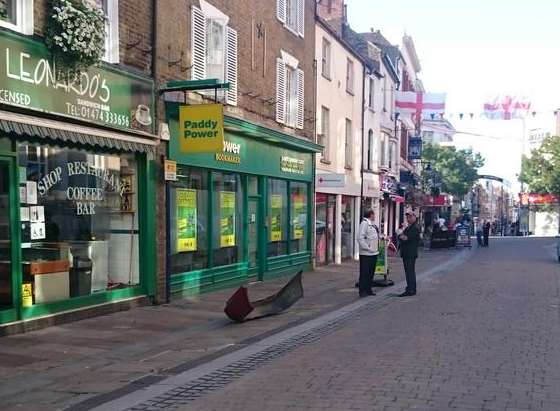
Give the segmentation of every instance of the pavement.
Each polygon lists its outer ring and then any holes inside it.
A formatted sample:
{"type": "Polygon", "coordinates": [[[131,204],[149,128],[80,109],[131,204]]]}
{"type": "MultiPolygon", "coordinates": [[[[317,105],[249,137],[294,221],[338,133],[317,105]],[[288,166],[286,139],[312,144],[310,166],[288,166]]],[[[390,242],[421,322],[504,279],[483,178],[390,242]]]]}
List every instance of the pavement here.
{"type": "Polygon", "coordinates": [[[361,315],[351,316],[340,326],[310,343],[302,344],[276,359],[266,362],[222,386],[209,391],[202,388],[198,397],[192,395],[194,388],[183,385],[134,406],[134,410],[172,409],[185,410],[366,410],[400,411],[409,410],[499,410],[508,411],[531,410],[558,411],[560,406],[560,266],[555,258],[554,239],[533,238],[516,239],[501,238],[491,242],[489,248],[473,249],[464,261],[449,269],[421,277],[418,296],[407,298],[393,298],[384,304],[362,307],[361,315]]]}
{"type": "MultiPolygon", "coordinates": [[[[356,262],[347,262],[337,266],[329,266],[305,273],[303,278],[305,297],[285,312],[280,315],[238,324],[231,323],[223,313],[224,304],[233,291],[231,289],[178,300],[166,305],[138,307],[131,310],[0,339],[0,401],[2,410],[54,410],[65,409],[82,410],[91,409],[150,386],[155,383],[186,372],[245,348],[254,346],[258,342],[287,330],[291,330],[323,315],[360,302],[354,287],[358,270],[356,262]]],[[[416,269],[420,273],[444,263],[461,251],[455,250],[422,251],[416,269]]],[[[277,291],[285,282],[286,278],[250,285],[251,298],[259,298],[277,291]]],[[[390,258],[391,278],[398,284],[404,280],[402,264],[397,258],[390,258]]],[[[403,287],[389,287],[385,292],[401,292],[403,287]]]]}

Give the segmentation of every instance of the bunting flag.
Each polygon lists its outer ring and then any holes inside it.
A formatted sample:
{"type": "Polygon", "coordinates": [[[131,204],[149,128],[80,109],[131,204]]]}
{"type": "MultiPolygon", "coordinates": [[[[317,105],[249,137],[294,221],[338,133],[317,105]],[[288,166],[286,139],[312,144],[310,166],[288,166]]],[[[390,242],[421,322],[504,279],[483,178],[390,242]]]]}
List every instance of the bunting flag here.
{"type": "Polygon", "coordinates": [[[445,103],[446,93],[431,93],[403,91],[397,91],[395,104],[396,112],[403,115],[409,114],[418,121],[419,121],[426,116],[437,115],[441,115],[445,113],[445,103]]]}
{"type": "Polygon", "coordinates": [[[487,118],[495,120],[508,120],[522,118],[526,116],[530,108],[531,104],[528,98],[520,96],[504,95],[499,95],[484,104],[484,113],[487,118]]]}

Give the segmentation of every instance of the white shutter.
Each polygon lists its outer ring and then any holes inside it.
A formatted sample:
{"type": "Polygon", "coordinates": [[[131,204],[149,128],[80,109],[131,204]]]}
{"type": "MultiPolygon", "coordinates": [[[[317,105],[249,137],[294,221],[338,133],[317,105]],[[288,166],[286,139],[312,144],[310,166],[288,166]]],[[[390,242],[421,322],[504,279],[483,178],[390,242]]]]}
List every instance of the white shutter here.
{"type": "Polygon", "coordinates": [[[285,24],[286,22],[286,14],[287,0],[277,0],[277,16],[278,20],[285,24]]]}
{"type": "Polygon", "coordinates": [[[305,9],[305,0],[297,0],[297,31],[300,36],[304,37],[304,25],[305,15],[304,17],[305,9]]]}
{"type": "Polygon", "coordinates": [[[276,77],[276,121],[283,124],[286,122],[286,69],[284,61],[280,58],[277,58],[276,77]]]}
{"type": "Polygon", "coordinates": [[[227,93],[226,103],[232,105],[237,105],[237,35],[237,31],[229,27],[226,27],[226,82],[229,82],[230,87],[227,93]]]}
{"type": "Polygon", "coordinates": [[[191,76],[192,80],[199,80],[206,79],[206,18],[202,11],[198,8],[193,6],[192,11],[191,40],[191,59],[192,63],[191,76]]]}
{"type": "Polygon", "coordinates": [[[304,124],[304,114],[305,116],[304,107],[305,109],[304,102],[304,71],[300,69],[297,69],[297,94],[298,98],[297,117],[296,127],[303,130],[304,124]]]}

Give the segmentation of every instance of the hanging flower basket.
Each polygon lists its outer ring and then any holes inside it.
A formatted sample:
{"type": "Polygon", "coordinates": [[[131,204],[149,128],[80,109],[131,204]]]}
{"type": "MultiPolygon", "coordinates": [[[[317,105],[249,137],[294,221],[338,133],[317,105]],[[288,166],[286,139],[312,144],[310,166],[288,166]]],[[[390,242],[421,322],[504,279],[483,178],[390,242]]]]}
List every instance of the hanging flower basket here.
{"type": "Polygon", "coordinates": [[[79,81],[81,73],[85,71],[91,66],[99,64],[105,52],[106,20],[103,12],[92,0],[51,0],[48,5],[49,15],[46,32],[45,43],[50,50],[56,65],[56,70],[59,77],[68,81],[79,81]]]}

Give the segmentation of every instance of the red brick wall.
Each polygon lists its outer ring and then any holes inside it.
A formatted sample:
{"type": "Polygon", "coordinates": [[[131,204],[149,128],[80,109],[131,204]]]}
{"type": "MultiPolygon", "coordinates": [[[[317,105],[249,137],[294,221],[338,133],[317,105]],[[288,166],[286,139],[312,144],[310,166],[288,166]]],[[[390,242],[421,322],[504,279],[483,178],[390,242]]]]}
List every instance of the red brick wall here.
{"type": "MultiPolygon", "coordinates": [[[[276,17],[276,0],[209,0],[208,2],[230,17],[228,25],[238,32],[238,106],[225,108],[232,115],[295,135],[312,140],[314,136],[314,108],[315,83],[313,63],[314,59],[314,16],[315,4],[314,0],[305,0],[305,34],[304,38],[295,35],[282,26],[276,17]],[[304,131],[285,127],[275,122],[276,76],[276,58],[280,56],[281,48],[299,60],[300,67],[305,71],[305,124],[304,131]],[[254,32],[254,48],[252,41],[254,32]]],[[[158,83],[162,84],[169,80],[191,79],[190,66],[191,9],[192,5],[199,6],[199,0],[165,0],[166,9],[161,9],[158,30],[158,83]],[[170,62],[181,61],[170,66],[170,62]]]]}

